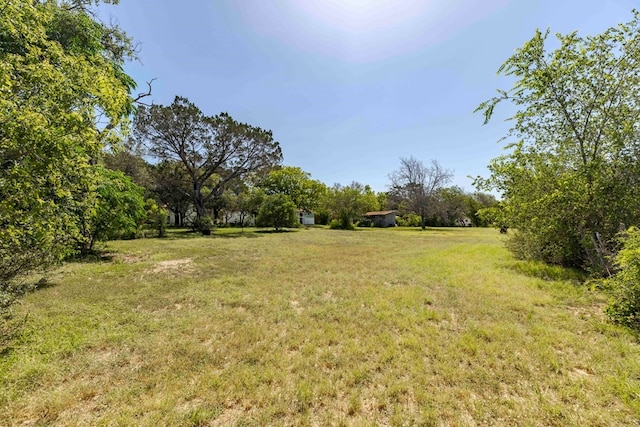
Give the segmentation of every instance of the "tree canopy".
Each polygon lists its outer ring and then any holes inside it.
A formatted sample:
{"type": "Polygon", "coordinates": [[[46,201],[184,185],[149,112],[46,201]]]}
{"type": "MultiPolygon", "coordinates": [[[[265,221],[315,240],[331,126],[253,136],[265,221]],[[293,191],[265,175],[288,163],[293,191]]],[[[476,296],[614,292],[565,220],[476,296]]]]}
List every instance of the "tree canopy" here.
{"type": "Polygon", "coordinates": [[[264,189],[266,194],[283,194],[289,196],[299,210],[312,211],[317,208],[320,204],[327,191],[326,185],[316,180],[311,179],[309,173],[304,171],[300,167],[285,166],[271,171],[259,186],[264,189]]]}
{"type": "Polygon", "coordinates": [[[87,208],[87,193],[93,186],[92,162],[99,157],[103,147],[117,138],[119,126],[134,107],[130,93],[136,85],[123,71],[123,63],[134,55],[132,43],[123,32],[96,21],[88,10],[93,2],[81,1],[76,2],[0,0],[2,15],[0,22],[0,225],[0,259],[1,281],[10,280],[18,274],[55,262],[75,247],[75,242],[81,235],[77,219],[78,212],[87,208]]]}
{"type": "Polygon", "coordinates": [[[499,68],[499,73],[515,78],[514,87],[479,105],[478,110],[484,113],[486,122],[493,116],[495,106],[506,101],[519,109],[512,118],[514,124],[507,136],[511,141],[507,147],[510,152],[493,160],[489,166],[491,178],[476,180],[481,188],[497,190],[503,194],[503,222],[519,230],[511,244],[517,254],[550,262],[605,272],[610,268],[609,256],[616,247],[615,234],[626,225],[637,224],[640,219],[640,164],[637,160],[640,154],[639,122],[640,110],[640,33],[638,12],[634,12],[633,19],[594,36],[581,37],[576,32],[564,35],[557,34],[558,47],[550,52],[546,47],[549,32],[536,31],[534,36],[499,68]]]}
{"type": "Polygon", "coordinates": [[[432,160],[430,166],[425,166],[423,162],[413,157],[401,158],[401,166],[389,176],[391,183],[390,196],[395,202],[403,205],[408,210],[420,216],[421,220],[421,227],[425,229],[427,218],[436,214],[436,209],[438,206],[438,199],[439,192],[443,189],[445,184],[451,180],[452,176],[452,172],[443,168],[436,160],[432,160]]]}
{"type": "Polygon", "coordinates": [[[224,113],[214,116],[207,116],[194,104],[184,97],[177,97],[170,106],[155,105],[139,108],[134,123],[134,131],[137,138],[146,145],[150,153],[163,161],[180,161],[191,181],[190,194],[199,219],[205,218],[205,205],[216,197],[221,198],[226,184],[232,180],[250,173],[268,169],[281,162],[282,155],[279,143],[273,140],[272,132],[248,124],[235,121],[229,114],[224,113]]]}

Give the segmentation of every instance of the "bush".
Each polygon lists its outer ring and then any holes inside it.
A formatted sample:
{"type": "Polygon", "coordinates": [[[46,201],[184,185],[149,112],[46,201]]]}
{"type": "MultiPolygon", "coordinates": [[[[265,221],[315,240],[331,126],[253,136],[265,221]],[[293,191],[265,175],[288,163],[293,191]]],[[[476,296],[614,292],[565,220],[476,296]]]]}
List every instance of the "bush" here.
{"type": "Polygon", "coordinates": [[[618,269],[617,273],[613,276],[605,280],[605,285],[611,289],[612,297],[606,309],[607,314],[613,321],[636,329],[640,329],[640,229],[633,227],[623,234],[622,241],[623,247],[615,257],[615,264],[618,269]]]}
{"type": "Polygon", "coordinates": [[[214,226],[213,221],[207,216],[205,216],[200,218],[196,218],[188,222],[188,226],[190,227],[192,231],[196,232],[200,232],[204,235],[210,234],[212,229],[214,226]]]}
{"type": "Polygon", "coordinates": [[[274,227],[274,229],[278,231],[285,227],[293,227],[298,223],[297,221],[296,206],[287,195],[281,194],[274,194],[266,197],[259,210],[256,220],[256,225],[259,227],[274,227]]]}
{"type": "Polygon", "coordinates": [[[329,226],[330,229],[353,230],[356,228],[348,221],[346,222],[343,220],[334,219],[330,221],[329,226]]]}

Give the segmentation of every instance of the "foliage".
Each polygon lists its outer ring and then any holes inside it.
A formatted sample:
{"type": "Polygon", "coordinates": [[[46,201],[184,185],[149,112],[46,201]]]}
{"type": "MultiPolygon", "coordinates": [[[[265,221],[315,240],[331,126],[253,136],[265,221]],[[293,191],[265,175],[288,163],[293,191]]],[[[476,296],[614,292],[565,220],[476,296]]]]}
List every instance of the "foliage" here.
{"type": "Polygon", "coordinates": [[[167,207],[177,217],[176,225],[183,226],[187,214],[192,204],[192,198],[190,193],[191,181],[181,162],[175,161],[163,161],[151,167],[150,173],[153,183],[151,187],[152,191],[159,202],[167,207]]]}
{"type": "Polygon", "coordinates": [[[156,201],[152,199],[147,199],[145,203],[145,221],[146,225],[153,229],[153,230],[157,232],[157,236],[161,238],[166,237],[167,223],[168,210],[158,205],[156,201]]]}
{"type": "Polygon", "coordinates": [[[180,162],[190,181],[189,193],[198,219],[204,218],[206,204],[217,198],[221,198],[226,184],[232,180],[273,167],[281,161],[282,155],[278,142],[274,141],[271,131],[236,121],[227,113],[222,113],[216,116],[205,116],[197,106],[185,98],[177,96],[170,106],[154,105],[147,107],[140,107],[135,118],[135,134],[141,143],[145,143],[151,154],[165,161],[180,162]]]}
{"type": "Polygon", "coordinates": [[[633,328],[640,329],[640,229],[632,227],[623,234],[622,241],[622,248],[615,257],[615,263],[618,271],[611,277],[605,281],[606,285],[611,288],[612,294],[612,298],[606,309],[607,315],[613,320],[617,322],[633,328]]]}
{"type": "Polygon", "coordinates": [[[265,196],[264,190],[262,188],[254,187],[248,187],[242,183],[224,192],[226,209],[230,212],[236,213],[239,217],[236,218],[237,224],[231,224],[234,225],[239,225],[243,227],[247,225],[248,221],[251,216],[257,216],[260,208],[263,203],[265,196]]]}
{"type": "Polygon", "coordinates": [[[638,13],[634,11],[633,21],[609,29],[598,35],[583,38],[574,33],[556,36],[560,47],[549,53],[545,46],[549,33],[539,32],[500,67],[499,72],[516,79],[511,91],[500,91],[498,96],[481,104],[477,110],[485,113],[485,122],[490,119],[497,104],[508,100],[520,110],[512,117],[514,124],[508,135],[516,140],[506,147],[512,151],[493,160],[489,166],[492,177],[475,181],[480,188],[499,190],[503,195],[503,215],[508,225],[518,229],[526,252],[519,255],[558,264],[585,268],[595,273],[611,272],[609,256],[616,248],[616,234],[622,224],[637,224],[640,220],[640,165],[637,161],[640,151],[638,119],[640,112],[640,29],[638,13]]]}
{"type": "Polygon", "coordinates": [[[311,212],[318,208],[327,191],[326,186],[319,181],[310,179],[310,174],[297,167],[285,166],[273,170],[267,175],[266,179],[259,184],[264,190],[266,194],[282,194],[286,195],[293,201],[297,208],[304,211],[311,212]]]}
{"type": "Polygon", "coordinates": [[[93,207],[87,203],[96,199],[85,192],[93,186],[94,173],[91,162],[99,157],[104,146],[117,141],[120,127],[134,106],[129,93],[136,85],[122,70],[123,62],[133,56],[132,42],[120,30],[95,21],[89,10],[91,3],[76,1],[73,8],[68,2],[0,0],[0,299],[4,298],[6,289],[20,287],[23,275],[46,268],[72,253],[81,234],[77,214],[93,207]]]}
{"type": "Polygon", "coordinates": [[[286,227],[294,227],[297,223],[297,215],[295,203],[286,194],[273,194],[265,197],[263,202],[258,212],[256,223],[257,227],[273,227],[278,231],[286,227]]]}
{"type": "Polygon", "coordinates": [[[403,205],[407,210],[421,216],[421,228],[425,229],[428,216],[435,216],[438,205],[438,193],[443,187],[452,177],[452,172],[448,170],[443,169],[436,160],[432,160],[430,166],[425,166],[422,162],[412,157],[408,158],[401,158],[401,164],[400,168],[390,174],[391,188],[389,195],[395,202],[403,205]]]}
{"type": "Polygon", "coordinates": [[[96,241],[106,240],[127,237],[125,238],[135,237],[137,231],[144,221],[146,215],[144,193],[144,189],[132,182],[130,178],[120,171],[115,171],[100,167],[96,167],[96,178],[97,186],[95,190],[96,199],[95,208],[83,211],[80,216],[83,238],[80,242],[82,252],[91,252],[96,241]]]}
{"type": "Polygon", "coordinates": [[[421,225],[422,220],[420,216],[416,214],[412,213],[408,213],[408,214],[402,216],[397,219],[398,226],[413,227],[420,227],[421,225]]]}
{"type": "Polygon", "coordinates": [[[331,228],[353,229],[353,224],[355,220],[367,212],[379,209],[378,201],[375,192],[367,185],[363,185],[357,182],[353,182],[346,187],[336,183],[328,193],[327,202],[329,209],[332,213],[333,219],[330,224],[331,228]]]}
{"type": "Polygon", "coordinates": [[[144,159],[142,153],[137,152],[128,142],[121,147],[115,147],[103,154],[103,160],[104,166],[110,169],[120,171],[131,178],[132,182],[148,190],[146,196],[151,196],[155,184],[153,179],[152,170],[153,166],[144,159]]]}

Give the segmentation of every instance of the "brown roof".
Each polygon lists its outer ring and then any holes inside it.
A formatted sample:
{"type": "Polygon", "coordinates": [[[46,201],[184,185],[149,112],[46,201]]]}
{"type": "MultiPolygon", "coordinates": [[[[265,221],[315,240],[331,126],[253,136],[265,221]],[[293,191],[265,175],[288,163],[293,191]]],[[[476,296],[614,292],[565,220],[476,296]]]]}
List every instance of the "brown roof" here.
{"type": "Polygon", "coordinates": [[[368,212],[363,215],[365,216],[385,216],[389,214],[397,212],[394,210],[388,210],[386,211],[378,211],[368,212]]]}

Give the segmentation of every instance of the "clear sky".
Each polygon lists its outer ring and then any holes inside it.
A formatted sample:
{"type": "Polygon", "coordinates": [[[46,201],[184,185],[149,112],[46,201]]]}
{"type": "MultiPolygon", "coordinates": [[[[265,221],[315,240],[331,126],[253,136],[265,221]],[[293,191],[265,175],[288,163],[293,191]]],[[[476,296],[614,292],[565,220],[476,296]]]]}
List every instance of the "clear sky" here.
{"type": "Polygon", "coordinates": [[[482,114],[473,112],[479,103],[493,96],[497,88],[508,89],[508,81],[496,75],[498,67],[539,28],[564,33],[578,30],[582,35],[595,34],[632,18],[631,11],[639,2],[626,0],[176,0],[122,0],[119,5],[101,7],[101,17],[117,21],[139,45],[141,62],[128,64],[127,70],[145,90],[145,81],[154,78],[152,102],[168,106],[177,94],[191,99],[207,116],[226,111],[237,120],[272,130],[283,151],[285,165],[298,166],[326,184],[360,182],[382,192],[387,189],[389,174],[399,166],[399,158],[413,156],[427,164],[433,159],[454,172],[453,184],[474,192],[469,176],[488,176],[487,162],[504,152],[498,141],[505,133],[511,108],[497,108],[492,123],[484,127],[482,114]]]}

